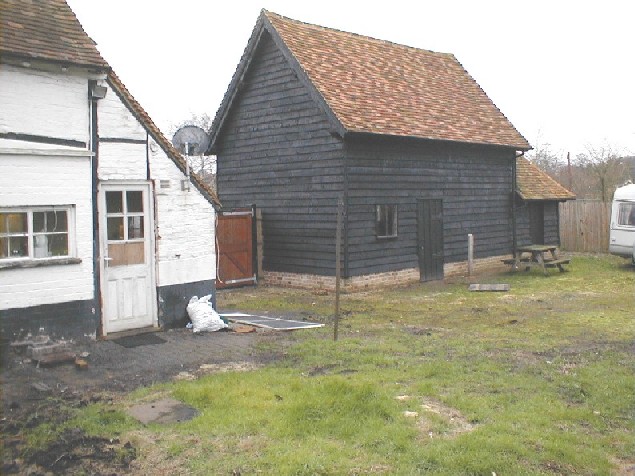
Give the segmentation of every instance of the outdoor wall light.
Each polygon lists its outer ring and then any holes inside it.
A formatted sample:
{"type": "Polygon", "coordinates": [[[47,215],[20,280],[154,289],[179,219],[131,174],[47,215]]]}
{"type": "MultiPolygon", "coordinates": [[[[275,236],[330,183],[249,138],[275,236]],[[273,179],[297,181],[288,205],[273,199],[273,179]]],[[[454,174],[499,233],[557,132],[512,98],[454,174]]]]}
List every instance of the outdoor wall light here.
{"type": "Polygon", "coordinates": [[[90,99],[95,99],[97,100],[104,99],[107,93],[107,87],[100,85],[96,82],[91,82],[89,87],[89,91],[90,99]]]}

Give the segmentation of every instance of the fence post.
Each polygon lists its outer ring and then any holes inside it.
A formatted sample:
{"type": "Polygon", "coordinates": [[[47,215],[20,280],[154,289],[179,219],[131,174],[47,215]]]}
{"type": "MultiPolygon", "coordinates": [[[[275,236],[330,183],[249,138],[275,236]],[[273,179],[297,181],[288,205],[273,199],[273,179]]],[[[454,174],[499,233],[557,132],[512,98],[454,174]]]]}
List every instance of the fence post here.
{"type": "Polygon", "coordinates": [[[473,257],[474,239],[473,234],[468,234],[468,276],[472,276],[473,272],[473,257]]]}
{"type": "Polygon", "coordinates": [[[338,200],[337,209],[336,234],[336,247],[335,280],[335,304],[334,327],[334,341],[338,341],[338,333],[340,309],[340,292],[341,270],[341,232],[343,219],[344,205],[343,199],[341,196],[338,200]]]}
{"type": "Polygon", "coordinates": [[[256,237],[257,259],[257,278],[261,279],[263,275],[263,244],[262,221],[262,211],[260,208],[256,208],[255,221],[256,219],[256,237]]]}

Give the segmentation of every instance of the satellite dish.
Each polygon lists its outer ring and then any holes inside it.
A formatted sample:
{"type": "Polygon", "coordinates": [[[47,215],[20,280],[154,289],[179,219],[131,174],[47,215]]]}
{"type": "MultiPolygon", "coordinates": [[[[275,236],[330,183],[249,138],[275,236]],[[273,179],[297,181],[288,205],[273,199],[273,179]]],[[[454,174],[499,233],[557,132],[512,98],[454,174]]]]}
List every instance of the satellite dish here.
{"type": "Polygon", "coordinates": [[[204,155],[206,152],[210,142],[210,139],[207,133],[200,127],[193,125],[187,125],[178,129],[173,136],[172,141],[173,146],[181,153],[188,156],[197,155],[204,155]]]}

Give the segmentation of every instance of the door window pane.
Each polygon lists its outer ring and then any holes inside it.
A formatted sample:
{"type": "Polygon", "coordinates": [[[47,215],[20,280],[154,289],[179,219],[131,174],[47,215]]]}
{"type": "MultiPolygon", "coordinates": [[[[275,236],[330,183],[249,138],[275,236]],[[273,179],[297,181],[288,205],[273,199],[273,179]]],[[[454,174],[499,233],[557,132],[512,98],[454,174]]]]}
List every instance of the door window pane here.
{"type": "Polygon", "coordinates": [[[143,200],[142,202],[143,195],[143,191],[126,191],[127,211],[129,213],[138,213],[143,212],[143,200]]]}
{"type": "Polygon", "coordinates": [[[124,238],[123,217],[108,217],[107,222],[107,237],[109,241],[118,240],[123,240],[124,238]]]}
{"type": "Polygon", "coordinates": [[[118,191],[111,191],[106,193],[106,205],[107,213],[122,213],[123,209],[122,192],[118,191]]]}
{"type": "Polygon", "coordinates": [[[128,240],[135,239],[140,239],[144,237],[144,216],[134,216],[132,217],[128,217],[128,240]]]}

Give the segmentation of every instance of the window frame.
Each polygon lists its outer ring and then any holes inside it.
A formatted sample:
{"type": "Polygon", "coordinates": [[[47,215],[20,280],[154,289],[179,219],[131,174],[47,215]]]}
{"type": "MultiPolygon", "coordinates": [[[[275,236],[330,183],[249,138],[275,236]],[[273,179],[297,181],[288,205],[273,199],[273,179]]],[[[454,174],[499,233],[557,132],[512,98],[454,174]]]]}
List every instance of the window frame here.
{"type": "Polygon", "coordinates": [[[621,227],[626,227],[631,228],[635,227],[635,221],[631,220],[633,213],[635,213],[635,202],[620,202],[618,207],[617,220],[617,225],[621,227]],[[624,218],[624,222],[622,221],[624,218]]]}
{"type": "Polygon", "coordinates": [[[0,238],[15,236],[27,236],[27,252],[26,256],[14,256],[0,257],[0,264],[60,261],[76,258],[76,247],[75,218],[75,205],[44,205],[36,206],[0,207],[0,214],[27,214],[27,227],[26,232],[18,233],[0,233],[0,238]],[[54,235],[64,235],[65,233],[67,237],[67,253],[62,255],[39,257],[35,257],[35,239],[37,236],[54,235]],[[60,232],[34,232],[34,213],[41,213],[44,212],[66,212],[66,233],[60,232]]]}
{"type": "Polygon", "coordinates": [[[376,204],[375,209],[375,232],[377,240],[389,240],[398,238],[398,209],[397,204],[376,204]],[[392,212],[392,220],[389,220],[390,216],[390,209],[392,212]],[[383,224],[385,224],[384,229],[381,229],[383,224]]]}

